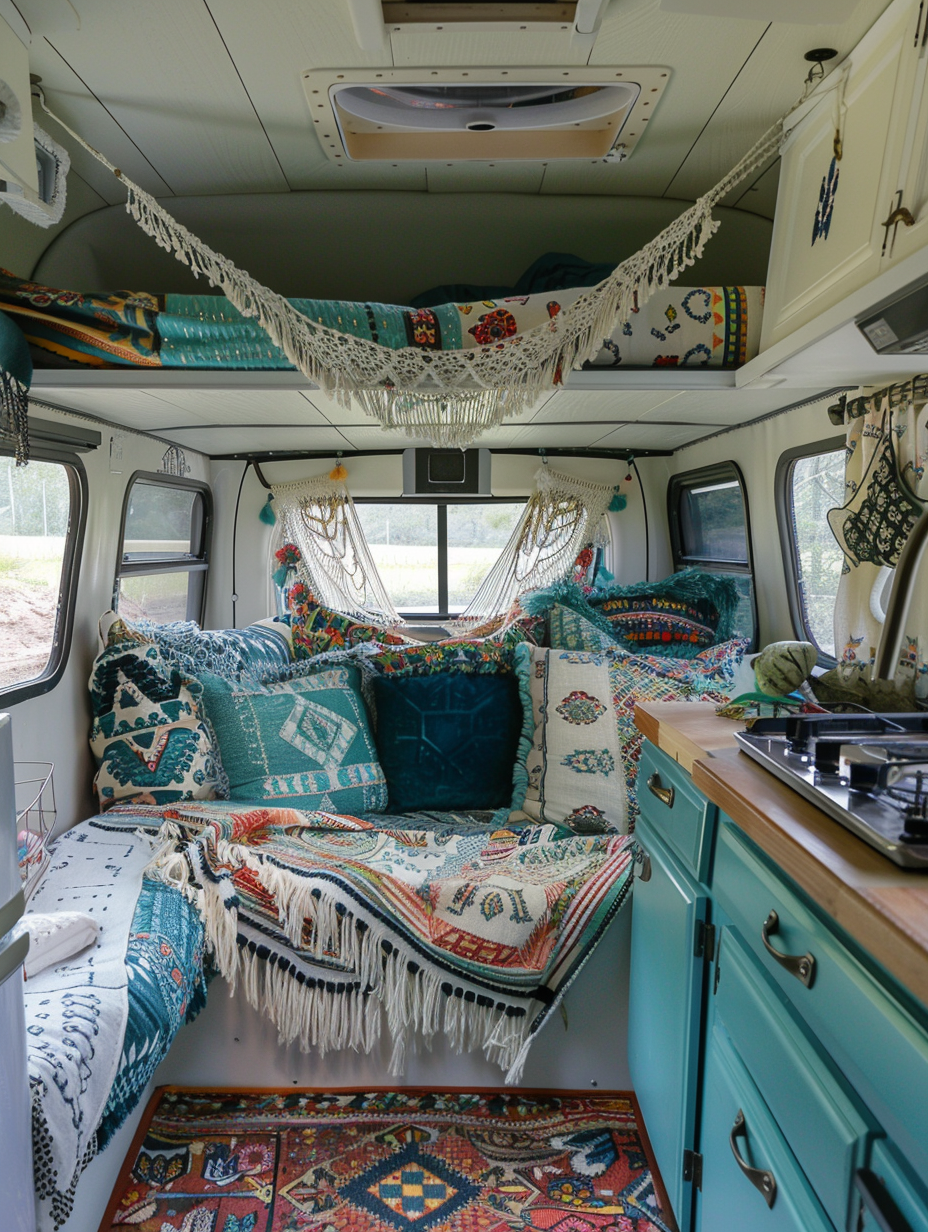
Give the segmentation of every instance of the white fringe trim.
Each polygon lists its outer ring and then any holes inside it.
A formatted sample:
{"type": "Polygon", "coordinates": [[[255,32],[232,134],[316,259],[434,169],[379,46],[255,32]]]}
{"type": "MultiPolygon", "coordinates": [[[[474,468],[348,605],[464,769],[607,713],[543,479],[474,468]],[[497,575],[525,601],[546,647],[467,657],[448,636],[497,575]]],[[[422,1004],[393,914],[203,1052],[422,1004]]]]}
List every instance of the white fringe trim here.
{"type": "Polygon", "coordinates": [[[403,1074],[408,1046],[418,1036],[428,1048],[437,1033],[446,1037],[455,1053],[480,1049],[489,1061],[506,1071],[506,1084],[518,1083],[534,1033],[531,1029],[537,1013],[511,1014],[492,993],[480,994],[495,1003],[487,1005],[442,991],[442,985],[451,981],[445,973],[427,969],[420,955],[397,946],[394,933],[361,921],[326,889],[283,870],[237,843],[219,839],[213,855],[217,865],[249,869],[278,904],[280,926],[299,957],[320,960],[335,956],[343,971],[330,973],[330,984],[348,980],[353,987],[339,993],[325,987],[327,972],[321,968],[312,987],[294,977],[285,952],[275,956],[279,961],[259,957],[248,941],[239,945],[238,909],[230,902],[231,880],[193,879],[190,861],[205,862],[195,839],[176,850],[185,837],[174,823],[165,823],[159,835],[159,855],[146,872],[181,891],[196,906],[205,926],[209,949],[233,996],[240,988],[249,1004],[276,1025],[282,1045],[297,1041],[302,1051],[350,1049],[368,1054],[380,1042],[383,1018],[393,1045],[389,1066],[391,1076],[403,1074]],[[385,955],[384,942],[392,949],[385,955]]]}

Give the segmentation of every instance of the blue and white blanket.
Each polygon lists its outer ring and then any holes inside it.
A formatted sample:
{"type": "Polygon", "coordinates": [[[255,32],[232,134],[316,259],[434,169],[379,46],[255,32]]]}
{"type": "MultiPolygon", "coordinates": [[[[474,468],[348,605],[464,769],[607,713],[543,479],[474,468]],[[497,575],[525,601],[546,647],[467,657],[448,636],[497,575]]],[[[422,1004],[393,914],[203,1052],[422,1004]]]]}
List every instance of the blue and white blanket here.
{"type": "Polygon", "coordinates": [[[33,912],[82,911],[94,917],[101,925],[97,944],[62,965],[41,972],[26,983],[24,991],[29,1077],[32,1092],[34,1165],[39,1232],[59,1226],[68,1218],[80,1172],[95,1152],[95,1132],[119,1068],[128,1014],[126,951],[144,869],[152,856],[152,841],[134,834],[109,832],[84,821],[61,837],[55,845],[52,861],[28,907],[33,912]]]}

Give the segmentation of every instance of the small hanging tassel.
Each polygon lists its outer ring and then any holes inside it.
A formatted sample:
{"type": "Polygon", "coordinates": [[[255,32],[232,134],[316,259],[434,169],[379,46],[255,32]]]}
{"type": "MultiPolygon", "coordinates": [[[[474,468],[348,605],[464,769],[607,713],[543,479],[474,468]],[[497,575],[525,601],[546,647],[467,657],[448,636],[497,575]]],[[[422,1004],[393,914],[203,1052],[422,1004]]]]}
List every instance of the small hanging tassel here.
{"type": "Polygon", "coordinates": [[[607,510],[611,512],[617,512],[625,509],[627,505],[627,497],[623,494],[617,491],[613,495],[607,510]]]}
{"type": "Polygon", "coordinates": [[[282,565],[272,573],[272,580],[275,586],[282,588],[286,585],[291,568],[291,566],[285,564],[282,565]]]}
{"type": "Polygon", "coordinates": [[[343,481],[347,478],[348,474],[347,470],[339,458],[335,467],[329,474],[330,480],[337,481],[343,481]]]}
{"type": "Polygon", "coordinates": [[[259,513],[259,519],[264,523],[272,526],[276,524],[276,515],[273,506],[274,497],[272,493],[269,493],[266,501],[259,513]]]}

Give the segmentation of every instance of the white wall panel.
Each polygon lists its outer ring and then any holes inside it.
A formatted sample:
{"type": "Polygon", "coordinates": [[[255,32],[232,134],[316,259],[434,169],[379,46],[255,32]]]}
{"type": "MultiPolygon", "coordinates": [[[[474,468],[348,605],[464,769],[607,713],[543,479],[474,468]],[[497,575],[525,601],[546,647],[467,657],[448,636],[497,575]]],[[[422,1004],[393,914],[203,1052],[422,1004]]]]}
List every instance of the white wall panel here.
{"type": "MultiPolygon", "coordinates": [[[[59,832],[96,811],[92,794],[93,761],[87,740],[91,721],[87,683],[97,650],[99,617],[111,606],[123,498],[128,481],[135,470],[158,471],[165,449],[165,443],[127,432],[119,433],[123,451],[120,473],[111,473],[109,455],[110,433],[104,428],[100,449],[80,455],[88,479],[89,507],[79,576],[72,642],[65,672],[54,690],[9,707],[13,720],[14,756],[19,760],[50,760],[54,761],[59,832]]],[[[191,479],[207,479],[206,459],[192,451],[187,453],[191,479]]],[[[68,417],[43,410],[42,417],[69,422],[68,417]]]]}

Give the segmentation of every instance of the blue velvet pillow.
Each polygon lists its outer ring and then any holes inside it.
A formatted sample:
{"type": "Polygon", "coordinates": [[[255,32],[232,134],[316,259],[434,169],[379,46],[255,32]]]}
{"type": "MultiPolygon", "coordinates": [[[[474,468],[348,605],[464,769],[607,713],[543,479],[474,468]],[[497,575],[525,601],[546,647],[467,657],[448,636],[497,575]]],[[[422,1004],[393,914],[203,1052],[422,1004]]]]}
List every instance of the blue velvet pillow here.
{"type": "Polygon", "coordinates": [[[523,709],[516,680],[512,675],[478,675],[444,672],[426,676],[384,676],[372,681],[377,715],[378,755],[386,778],[390,812],[404,812],[425,809],[491,809],[509,806],[513,796],[513,773],[523,722],[523,709]]]}

